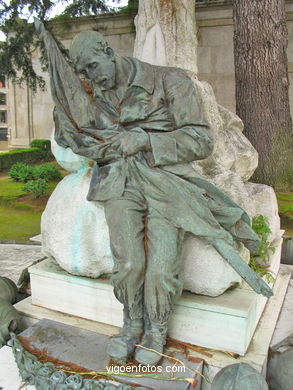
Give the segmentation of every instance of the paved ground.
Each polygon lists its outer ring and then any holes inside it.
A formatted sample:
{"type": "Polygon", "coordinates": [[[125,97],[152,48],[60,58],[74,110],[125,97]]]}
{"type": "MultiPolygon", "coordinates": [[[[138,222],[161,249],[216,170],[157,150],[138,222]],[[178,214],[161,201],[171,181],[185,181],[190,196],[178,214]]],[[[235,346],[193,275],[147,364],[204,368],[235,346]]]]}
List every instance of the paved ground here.
{"type": "Polygon", "coordinates": [[[0,276],[4,276],[10,278],[16,283],[23,269],[24,269],[30,265],[35,261],[43,257],[41,249],[41,246],[35,245],[26,245],[4,244],[0,244],[0,276]]]}

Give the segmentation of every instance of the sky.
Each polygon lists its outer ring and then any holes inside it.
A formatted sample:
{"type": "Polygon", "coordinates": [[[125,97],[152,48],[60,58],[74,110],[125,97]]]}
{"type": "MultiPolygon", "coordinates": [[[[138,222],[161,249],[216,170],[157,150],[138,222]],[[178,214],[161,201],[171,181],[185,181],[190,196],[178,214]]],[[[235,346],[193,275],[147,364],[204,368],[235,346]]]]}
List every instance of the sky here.
{"type": "MultiPolygon", "coordinates": [[[[65,7],[67,5],[72,1],[70,1],[66,2],[66,5],[65,2],[59,3],[50,14],[50,15],[48,16],[53,17],[56,15],[61,13],[65,7]]],[[[126,6],[128,2],[128,0],[122,0],[118,3],[116,3],[111,0],[106,0],[106,4],[111,7],[120,6],[126,6]]],[[[5,36],[0,30],[0,41],[1,41],[5,40],[5,36]]],[[[6,4],[9,1],[5,1],[6,4]]]]}

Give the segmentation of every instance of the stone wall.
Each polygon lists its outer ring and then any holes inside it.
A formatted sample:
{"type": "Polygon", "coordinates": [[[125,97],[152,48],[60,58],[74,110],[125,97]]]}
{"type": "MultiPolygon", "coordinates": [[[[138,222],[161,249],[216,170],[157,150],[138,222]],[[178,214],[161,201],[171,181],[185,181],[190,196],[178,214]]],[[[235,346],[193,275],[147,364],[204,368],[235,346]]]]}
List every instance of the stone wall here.
{"type": "MultiPolygon", "coordinates": [[[[218,103],[235,112],[235,84],[234,75],[232,7],[230,1],[214,1],[198,3],[196,10],[198,42],[198,61],[199,79],[208,81],[213,87],[218,103]]],[[[9,123],[11,130],[10,147],[26,147],[33,138],[49,138],[53,128],[52,112],[53,106],[49,91],[49,85],[47,81],[47,91],[33,94],[27,88],[10,85],[9,94],[9,123]]],[[[58,36],[62,38],[64,45],[68,47],[73,36],[78,32],[89,29],[97,29],[106,36],[111,47],[120,55],[132,55],[135,37],[134,32],[133,17],[118,15],[105,15],[96,17],[82,17],[68,28],[62,27],[61,22],[53,24],[58,36]]],[[[287,0],[287,22],[289,35],[288,54],[290,80],[293,85],[293,0],[287,0]]],[[[293,88],[291,85],[290,93],[291,113],[293,109],[293,88]]],[[[37,59],[37,53],[34,54],[34,61],[36,68],[40,70],[40,65],[37,59]]],[[[44,77],[48,82],[48,77],[45,73],[44,77]]]]}

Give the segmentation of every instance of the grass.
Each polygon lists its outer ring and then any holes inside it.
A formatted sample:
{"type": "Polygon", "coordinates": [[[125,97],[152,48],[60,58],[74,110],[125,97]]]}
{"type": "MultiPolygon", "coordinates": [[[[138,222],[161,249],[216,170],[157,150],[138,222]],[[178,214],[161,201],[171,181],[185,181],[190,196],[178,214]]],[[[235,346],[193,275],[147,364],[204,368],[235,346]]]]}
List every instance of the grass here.
{"type": "Polygon", "coordinates": [[[24,185],[23,183],[13,182],[10,178],[0,179],[0,199],[3,201],[8,201],[16,199],[20,196],[25,194],[25,193],[22,189],[24,185]]]}
{"type": "Polygon", "coordinates": [[[5,240],[12,240],[20,242],[29,242],[29,238],[40,233],[40,222],[42,213],[46,206],[49,195],[52,193],[58,182],[49,182],[49,194],[36,199],[32,199],[32,196],[27,194],[22,190],[24,183],[13,182],[10,178],[0,178],[0,239],[5,240]]]}
{"type": "Polygon", "coordinates": [[[285,229],[286,233],[284,233],[288,236],[293,236],[293,193],[291,192],[277,192],[277,197],[279,209],[279,213],[281,218],[281,225],[283,229],[285,229]]]}
{"type": "Polygon", "coordinates": [[[40,221],[42,212],[33,210],[33,206],[27,209],[22,209],[22,210],[17,207],[7,207],[0,206],[0,238],[6,240],[13,240],[21,242],[28,242],[29,238],[40,233],[40,221]]]}
{"type": "Polygon", "coordinates": [[[277,193],[277,197],[278,201],[279,209],[280,214],[285,216],[288,218],[293,220],[293,193],[277,193]]]}

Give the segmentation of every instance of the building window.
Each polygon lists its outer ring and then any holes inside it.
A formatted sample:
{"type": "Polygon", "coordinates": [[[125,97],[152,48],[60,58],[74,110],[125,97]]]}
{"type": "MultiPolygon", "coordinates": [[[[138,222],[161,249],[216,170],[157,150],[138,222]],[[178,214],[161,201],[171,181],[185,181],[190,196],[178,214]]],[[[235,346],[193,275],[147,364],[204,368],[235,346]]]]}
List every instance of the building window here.
{"type": "Polygon", "coordinates": [[[0,141],[7,141],[8,137],[8,128],[0,128],[0,141]]]}
{"type": "Polygon", "coordinates": [[[0,111],[0,123],[7,123],[7,115],[6,111],[0,111]]]}
{"type": "Polygon", "coordinates": [[[0,88],[6,88],[6,81],[4,77],[0,77],[0,88]]]}
{"type": "Polygon", "coordinates": [[[6,105],[6,94],[2,93],[0,93],[0,105],[6,105]]]}

